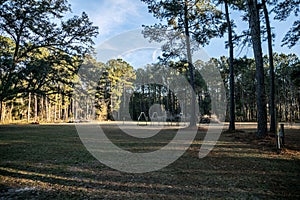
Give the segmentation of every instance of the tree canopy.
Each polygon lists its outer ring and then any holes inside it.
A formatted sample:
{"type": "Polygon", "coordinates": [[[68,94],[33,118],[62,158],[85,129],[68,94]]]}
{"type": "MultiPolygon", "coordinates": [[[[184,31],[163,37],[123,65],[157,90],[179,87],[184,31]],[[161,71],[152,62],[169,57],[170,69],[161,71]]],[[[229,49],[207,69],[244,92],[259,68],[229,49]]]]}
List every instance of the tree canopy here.
{"type": "Polygon", "coordinates": [[[81,58],[86,54],[91,52],[93,43],[93,39],[98,33],[98,28],[92,25],[86,13],[84,13],[80,16],[75,16],[67,20],[63,20],[63,16],[70,12],[70,6],[66,0],[41,0],[37,1],[31,0],[16,0],[12,1],[4,0],[0,0],[0,19],[1,43],[4,44],[1,49],[1,68],[6,70],[1,70],[0,101],[11,98],[19,93],[34,90],[37,92],[42,92],[42,87],[47,84],[70,83],[72,74],[76,73],[81,58]]]}

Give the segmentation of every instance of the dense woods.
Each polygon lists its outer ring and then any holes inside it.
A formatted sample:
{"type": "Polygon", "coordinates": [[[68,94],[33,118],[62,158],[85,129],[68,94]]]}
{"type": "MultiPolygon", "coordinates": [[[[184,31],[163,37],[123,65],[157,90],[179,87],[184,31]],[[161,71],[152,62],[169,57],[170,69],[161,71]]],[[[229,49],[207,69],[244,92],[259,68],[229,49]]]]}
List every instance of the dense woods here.
{"type": "MultiPolygon", "coordinates": [[[[149,109],[155,103],[164,105],[164,109],[168,114],[170,120],[174,120],[184,109],[177,101],[176,96],[167,88],[160,85],[134,85],[135,79],[141,79],[151,73],[158,73],[156,66],[149,65],[144,69],[135,70],[129,64],[122,60],[111,60],[106,64],[97,62],[89,56],[82,65],[90,65],[89,69],[93,70],[98,69],[102,75],[99,79],[96,94],[97,102],[90,102],[83,106],[78,104],[72,94],[73,89],[66,85],[56,89],[59,91],[48,94],[41,94],[33,92],[25,93],[20,93],[18,97],[2,102],[2,122],[13,122],[17,120],[27,120],[31,122],[40,121],[50,122],[82,120],[121,120],[131,118],[136,121],[141,112],[145,112],[146,116],[150,118],[149,109]],[[129,102],[130,116],[123,109],[129,102]],[[133,96],[128,97],[129,93],[133,96]],[[95,111],[95,115],[91,114],[95,111]]],[[[276,89],[275,94],[277,98],[276,108],[278,121],[293,122],[300,120],[300,105],[299,82],[299,71],[300,59],[295,55],[291,54],[287,55],[274,53],[274,58],[276,89]]],[[[255,91],[255,63],[254,59],[248,58],[239,58],[234,60],[235,66],[235,81],[236,121],[257,121],[257,114],[256,101],[254,97],[255,91]]],[[[199,114],[204,115],[212,115],[210,108],[211,101],[207,87],[201,76],[196,74],[195,78],[196,86],[196,93],[199,106],[199,114]]],[[[228,95],[229,93],[229,62],[227,57],[213,58],[208,62],[203,64],[214,63],[220,70],[228,95]]],[[[265,71],[265,76],[269,75],[268,66],[268,57],[264,55],[265,71]]],[[[271,90],[267,81],[265,82],[266,91],[271,90]]],[[[227,120],[229,120],[229,109],[227,109],[227,120]]],[[[95,70],[87,73],[95,73],[95,70]]],[[[77,81],[75,76],[73,81],[77,81]]]]}
{"type": "MultiPolygon", "coordinates": [[[[86,13],[66,20],[62,17],[71,10],[66,0],[47,1],[49,0],[31,1],[20,0],[10,1],[2,0],[0,8],[0,119],[2,123],[19,121],[36,122],[71,122],[81,120],[137,120],[143,111],[149,120],[153,113],[149,113],[150,106],[161,103],[161,113],[157,114],[165,117],[167,121],[184,121],[189,119],[191,123],[199,122],[201,116],[219,115],[211,110],[212,100],[207,85],[192,63],[200,62],[191,58],[194,49],[209,44],[211,38],[228,36],[229,57],[212,58],[208,61],[200,64],[209,66],[213,63],[220,71],[226,89],[228,105],[226,120],[230,122],[230,129],[235,130],[234,121],[258,121],[258,136],[264,136],[267,128],[266,120],[293,122],[300,120],[300,61],[296,54],[279,54],[272,51],[272,36],[268,13],[275,13],[275,20],[284,20],[294,13],[298,14],[299,1],[280,1],[276,4],[263,1],[263,5],[254,0],[242,1],[199,1],[185,0],[179,1],[167,0],[163,1],[143,0],[148,6],[149,10],[156,18],[164,20],[168,24],[156,24],[152,26],[144,26],[144,35],[151,40],[161,40],[166,41],[160,61],[167,67],[173,68],[186,77],[195,92],[189,104],[182,105],[172,91],[167,87],[157,84],[138,85],[136,80],[146,78],[150,74],[159,73],[162,68],[158,68],[156,64],[150,64],[141,69],[136,69],[123,59],[112,59],[105,63],[97,62],[93,55],[93,38],[97,36],[98,30],[89,19],[86,13]],[[89,79],[95,75],[91,90],[84,91],[93,93],[94,101],[86,101],[84,106],[75,95],[73,91],[85,89],[73,87],[83,79],[89,79]],[[237,34],[237,29],[230,15],[230,9],[241,12],[249,26],[249,30],[243,30],[241,35],[237,34]],[[233,48],[241,44],[252,46],[254,51],[254,58],[234,57],[233,48]],[[184,35],[183,45],[172,47],[166,36],[174,33],[184,35]],[[269,54],[264,56],[261,47],[266,36],[269,42],[269,54]],[[200,109],[190,113],[186,113],[186,106],[194,107],[197,103],[200,109]],[[86,77],[78,77],[78,70],[85,68],[86,77]],[[226,12],[219,9],[224,3],[226,12]],[[125,108],[129,104],[129,113],[125,108]]],[[[293,48],[299,40],[299,21],[296,21],[283,39],[283,44],[293,48]]]]}

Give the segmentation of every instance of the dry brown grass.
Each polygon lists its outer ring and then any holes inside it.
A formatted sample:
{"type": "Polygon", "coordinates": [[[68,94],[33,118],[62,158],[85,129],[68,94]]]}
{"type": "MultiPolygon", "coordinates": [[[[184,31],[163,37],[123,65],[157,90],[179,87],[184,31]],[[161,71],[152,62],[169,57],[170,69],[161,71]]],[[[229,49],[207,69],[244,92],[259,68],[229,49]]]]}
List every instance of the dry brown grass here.
{"type": "MultiPolygon", "coordinates": [[[[0,127],[0,199],[145,199],[300,199],[299,175],[300,159],[299,149],[300,145],[300,127],[286,128],[286,147],[280,155],[276,153],[275,144],[271,136],[263,140],[257,140],[254,136],[253,128],[245,129],[237,133],[223,133],[213,151],[206,158],[198,159],[199,148],[205,135],[205,127],[200,128],[197,136],[188,151],[179,159],[167,167],[155,172],[140,174],[128,174],[111,169],[102,164],[92,157],[82,144],[76,132],[74,125],[9,125],[0,127]]],[[[157,149],[157,142],[153,140],[141,143],[126,141],[118,130],[106,125],[106,129],[111,135],[112,140],[117,139],[116,144],[135,151],[145,145],[149,148],[157,149]]],[[[168,141],[176,133],[176,129],[166,129],[162,132],[161,145],[168,141]]]]}

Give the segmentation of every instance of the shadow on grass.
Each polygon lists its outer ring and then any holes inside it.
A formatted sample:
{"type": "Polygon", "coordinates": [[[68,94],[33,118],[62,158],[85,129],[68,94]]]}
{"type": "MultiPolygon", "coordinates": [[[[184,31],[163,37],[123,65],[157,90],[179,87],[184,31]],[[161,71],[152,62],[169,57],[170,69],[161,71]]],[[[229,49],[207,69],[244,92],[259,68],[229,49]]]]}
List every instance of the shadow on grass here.
{"type": "MultiPolygon", "coordinates": [[[[78,199],[89,198],[122,199],[126,198],[137,199],[184,199],[231,198],[237,199],[252,198],[261,198],[276,199],[291,198],[296,199],[300,197],[299,178],[299,157],[293,158],[283,156],[260,150],[250,144],[235,141],[231,138],[222,136],[212,152],[206,157],[198,160],[198,152],[204,133],[200,132],[191,148],[179,159],[167,167],[155,172],[140,174],[131,174],[115,171],[103,165],[93,158],[81,143],[74,126],[39,126],[20,126],[0,127],[0,150],[1,154],[0,161],[0,196],[4,199],[8,198],[21,199],[32,198],[37,199],[48,198],[62,199],[71,198],[78,199]]],[[[135,142],[131,144],[123,144],[129,148],[141,148],[141,144],[135,142]]],[[[157,147],[155,142],[150,142],[146,145],[157,147]]]]}

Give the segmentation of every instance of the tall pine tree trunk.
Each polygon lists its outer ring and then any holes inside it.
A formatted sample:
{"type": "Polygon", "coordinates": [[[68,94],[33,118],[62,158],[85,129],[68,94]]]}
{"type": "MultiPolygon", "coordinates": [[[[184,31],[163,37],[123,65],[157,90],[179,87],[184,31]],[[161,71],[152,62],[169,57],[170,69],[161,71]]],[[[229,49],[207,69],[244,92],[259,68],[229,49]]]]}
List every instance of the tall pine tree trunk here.
{"type": "Polygon", "coordinates": [[[184,23],[185,33],[186,43],[187,57],[190,75],[190,83],[192,87],[193,90],[191,96],[192,94],[191,103],[191,112],[190,127],[192,127],[196,126],[196,109],[195,111],[196,105],[195,107],[196,103],[195,87],[195,83],[194,79],[195,79],[193,62],[192,60],[191,47],[190,40],[189,25],[188,21],[189,21],[188,17],[188,13],[187,2],[185,3],[184,12],[184,23]]]}
{"type": "Polygon", "coordinates": [[[34,121],[37,122],[38,120],[38,109],[37,96],[38,95],[34,94],[34,121]]]}
{"type": "Polygon", "coordinates": [[[0,122],[3,122],[3,102],[1,99],[0,104],[0,122]]]}
{"type": "Polygon", "coordinates": [[[72,102],[72,121],[75,121],[76,117],[75,112],[75,101],[73,95],[71,100],[72,102]]]}
{"type": "Polygon", "coordinates": [[[229,129],[230,131],[234,131],[235,129],[235,99],[234,88],[235,90],[234,81],[234,73],[233,52],[234,54],[233,50],[234,50],[232,38],[232,28],[229,13],[229,8],[227,0],[224,1],[225,5],[225,12],[227,24],[228,31],[228,35],[229,53],[229,62],[230,80],[229,78],[230,84],[230,118],[229,129]]]}
{"type": "Polygon", "coordinates": [[[3,102],[2,107],[2,122],[5,122],[6,118],[6,111],[7,113],[6,108],[6,102],[3,102]]]}
{"type": "Polygon", "coordinates": [[[45,118],[44,117],[45,108],[44,105],[44,95],[41,95],[40,102],[40,118],[43,122],[45,118]]]}
{"type": "Polygon", "coordinates": [[[62,108],[61,104],[62,106],[61,101],[61,93],[58,93],[58,100],[57,104],[58,110],[58,120],[61,120],[61,115],[62,108]]]}
{"type": "Polygon", "coordinates": [[[28,100],[28,104],[27,117],[27,122],[31,121],[30,120],[30,116],[31,102],[31,93],[29,92],[28,100]]]}
{"type": "Polygon", "coordinates": [[[9,112],[9,122],[13,122],[14,119],[13,118],[12,112],[14,108],[14,104],[12,100],[9,112]]]}
{"type": "Polygon", "coordinates": [[[257,83],[256,88],[257,115],[257,136],[261,138],[266,136],[267,128],[266,102],[265,90],[264,81],[264,75],[263,60],[261,43],[260,20],[259,11],[257,3],[257,0],[248,0],[247,3],[249,14],[249,24],[251,32],[252,43],[254,55],[256,66],[256,79],[257,83]]]}
{"type": "Polygon", "coordinates": [[[45,96],[45,116],[47,123],[49,120],[49,111],[48,98],[49,97],[45,96]]]}
{"type": "Polygon", "coordinates": [[[270,117],[270,132],[275,133],[276,129],[276,116],[275,97],[275,79],[273,55],[272,42],[272,36],[269,18],[268,12],[265,0],[262,0],[264,15],[266,21],[266,25],[268,42],[269,63],[270,79],[270,102],[269,100],[270,105],[269,109],[270,117]]]}
{"type": "Polygon", "coordinates": [[[56,122],[57,117],[57,113],[58,101],[58,95],[56,92],[55,97],[54,110],[54,117],[53,121],[56,122]]]}

